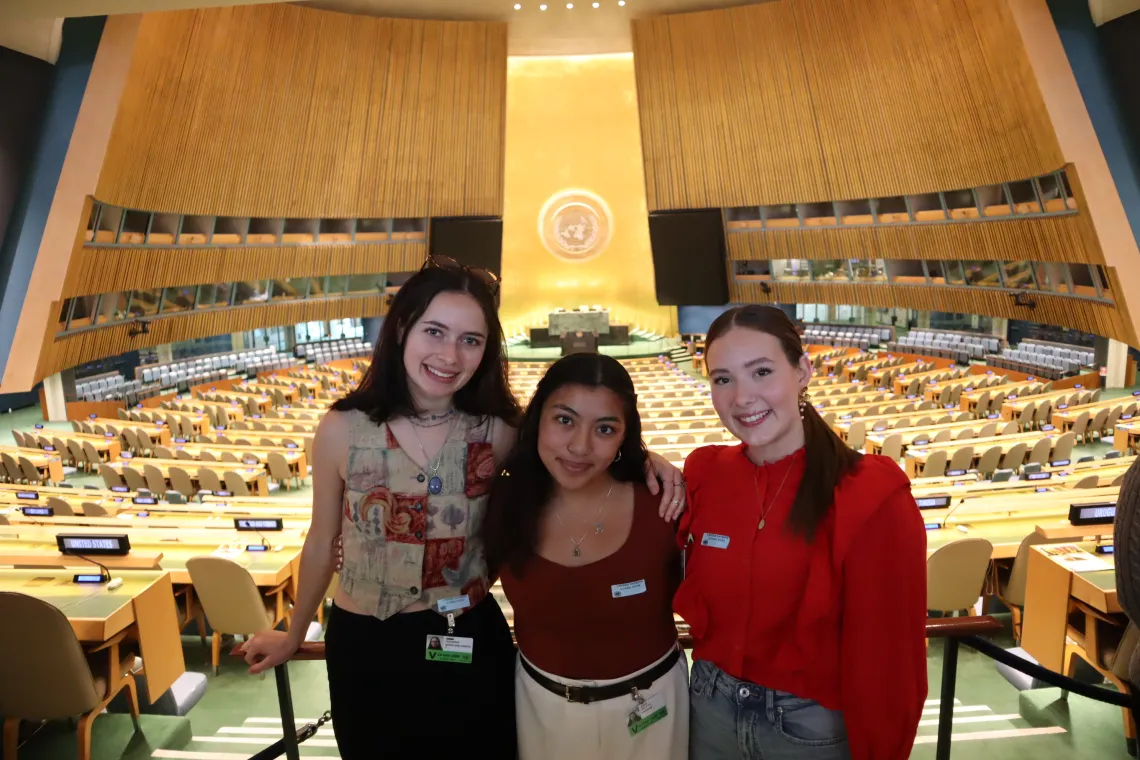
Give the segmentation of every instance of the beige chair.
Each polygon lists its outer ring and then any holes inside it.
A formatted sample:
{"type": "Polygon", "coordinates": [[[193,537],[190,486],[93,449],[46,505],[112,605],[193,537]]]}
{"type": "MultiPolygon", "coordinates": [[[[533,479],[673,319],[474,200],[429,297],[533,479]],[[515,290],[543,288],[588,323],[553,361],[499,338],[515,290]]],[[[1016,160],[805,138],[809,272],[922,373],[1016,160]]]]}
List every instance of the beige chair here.
{"type": "Polygon", "coordinates": [[[983,438],[994,436],[998,434],[998,422],[988,422],[978,429],[976,437],[983,438]]]}
{"type": "Polygon", "coordinates": [[[162,495],[167,489],[167,482],[162,472],[157,466],[147,463],[143,463],[143,474],[147,484],[147,488],[156,494],[162,495]]]}
{"type": "Polygon", "coordinates": [[[122,471],[123,477],[128,487],[131,491],[150,490],[146,480],[142,473],[133,467],[129,466],[123,466],[122,471]]]}
{"type": "MultiPolygon", "coordinates": [[[[279,482],[287,488],[290,488],[290,482],[296,477],[284,456],[279,453],[270,451],[267,456],[266,462],[270,478],[279,482]]],[[[686,438],[691,440],[686,442],[695,443],[695,438],[691,435],[683,435],[678,438],[678,443],[684,443],[686,438]]]]}
{"type": "Polygon", "coordinates": [[[1050,423],[1053,401],[1050,399],[1044,399],[1038,406],[1034,421],[1035,425],[1039,430],[1041,427],[1050,423]]]}
{"type": "Polygon", "coordinates": [[[992,550],[991,542],[981,538],[964,538],[946,544],[932,553],[927,559],[927,609],[945,613],[968,612],[982,595],[984,582],[990,565],[992,550]]]}
{"type": "Polygon", "coordinates": [[[53,508],[55,516],[74,516],[75,513],[70,503],[61,498],[53,496],[49,496],[46,500],[46,506],[53,508]]]}
{"type": "Polygon", "coordinates": [[[192,498],[196,492],[193,482],[188,471],[179,467],[171,466],[168,469],[170,483],[172,488],[180,493],[188,499],[192,498]]]}
{"type": "MultiPolygon", "coordinates": [[[[1130,694],[1129,673],[1129,663],[1136,649],[1140,644],[1140,629],[1122,617],[1106,615],[1080,601],[1073,599],[1071,603],[1069,622],[1066,632],[1065,656],[1065,674],[1073,678],[1077,673],[1078,660],[1083,660],[1093,667],[1123,694],[1130,694]]],[[[1136,728],[1130,709],[1123,708],[1124,735],[1129,744],[1135,744],[1136,728]]]]}
{"type": "Polygon", "coordinates": [[[90,468],[82,443],[86,443],[90,444],[90,440],[81,442],[75,439],[68,439],[66,445],[72,461],[77,468],[88,471],[90,468]]]}
{"type": "Polygon", "coordinates": [[[954,439],[959,441],[971,439],[976,437],[976,431],[972,428],[964,428],[956,432],[954,439]]]}
{"type": "Polygon", "coordinates": [[[885,437],[882,446],[880,453],[896,462],[898,462],[902,457],[903,439],[902,434],[897,433],[885,437]]]}
{"type": "Polygon", "coordinates": [[[101,476],[107,489],[110,489],[115,486],[120,486],[124,485],[123,479],[115,469],[107,465],[102,465],[99,470],[101,476]]]}
{"type": "Polygon", "coordinates": [[[200,468],[197,474],[197,478],[200,489],[212,492],[222,491],[227,490],[218,475],[213,469],[205,468],[200,468]]]}
{"type": "Polygon", "coordinates": [[[866,422],[862,420],[853,420],[849,426],[847,437],[847,446],[858,451],[863,449],[865,444],[866,430],[866,422]]]}
{"type": "Polygon", "coordinates": [[[1099,485],[1099,476],[1094,474],[1084,477],[1075,484],[1073,488],[1097,488],[1099,485]]]}
{"type": "Polygon", "coordinates": [[[999,445],[989,447],[980,457],[976,469],[983,478],[989,478],[999,465],[1002,457],[1003,448],[999,445]]]}
{"type": "Polygon", "coordinates": [[[1050,461],[1056,461],[1071,460],[1076,437],[1074,433],[1070,431],[1059,437],[1053,447],[1050,461]]]}
{"type": "Polygon", "coordinates": [[[155,444],[146,431],[140,428],[141,429],[136,430],[136,436],[140,449],[139,453],[145,455],[153,455],[155,444]]]}
{"type": "Polygon", "coordinates": [[[1016,421],[1010,421],[1002,428],[999,434],[1004,435],[1012,435],[1020,432],[1020,427],[1016,421]]]}
{"type": "Polygon", "coordinates": [[[967,446],[956,449],[953,453],[947,466],[947,471],[960,470],[967,470],[971,468],[973,462],[974,450],[974,446],[967,446]]]}
{"type": "Polygon", "coordinates": [[[1095,416],[1089,424],[1085,432],[1085,439],[1087,443],[1090,438],[1098,439],[1103,436],[1111,409],[1106,408],[1099,409],[1095,416]]]}
{"type": "Polygon", "coordinates": [[[933,438],[933,441],[938,442],[946,442],[953,439],[953,431],[950,429],[942,429],[937,432],[933,438]]]}
{"type": "Polygon", "coordinates": [[[217,457],[210,451],[205,449],[201,449],[199,453],[198,458],[199,461],[206,461],[210,462],[217,461],[217,457]]]}
{"type": "Polygon", "coordinates": [[[1085,443],[1089,443],[1087,435],[1090,419],[1090,415],[1088,411],[1080,413],[1074,422],[1070,430],[1085,443]]]}
{"type": "Polygon", "coordinates": [[[229,491],[235,496],[251,496],[247,483],[237,471],[228,470],[223,473],[223,479],[225,486],[225,490],[229,491]]]}
{"type": "Polygon", "coordinates": [[[18,462],[21,472],[25,481],[30,484],[39,484],[42,482],[47,482],[46,476],[42,476],[36,466],[26,457],[20,455],[18,462]]]}
{"type": "Polygon", "coordinates": [[[1045,543],[1047,539],[1039,533],[1034,532],[1027,535],[1021,542],[1013,561],[1001,560],[995,562],[997,573],[997,597],[1010,609],[1015,642],[1020,642],[1022,625],[1023,608],[1025,604],[1025,596],[1029,555],[1032,546],[1045,543]]]}
{"type": "Polygon", "coordinates": [[[239,463],[241,460],[233,451],[223,450],[220,454],[218,458],[220,461],[224,462],[239,463]]]}
{"type": "Polygon", "coordinates": [[[172,429],[172,435],[179,431],[182,437],[191,442],[195,440],[197,436],[193,421],[188,417],[178,417],[178,426],[172,429]]]}
{"type": "Polygon", "coordinates": [[[922,477],[940,477],[944,475],[947,468],[947,463],[948,457],[945,450],[939,449],[933,451],[928,455],[927,460],[920,473],[922,477]]]}
{"type": "Polygon", "coordinates": [[[153,454],[155,458],[164,459],[174,459],[175,457],[174,452],[163,446],[157,444],[154,448],[153,454]]]}
{"type": "Polygon", "coordinates": [[[124,427],[121,432],[121,437],[126,441],[127,449],[136,454],[141,453],[140,445],[136,433],[136,429],[132,427],[124,427]]]}
{"type": "Polygon", "coordinates": [[[1031,451],[1028,459],[1028,463],[1037,463],[1043,466],[1048,464],[1054,443],[1054,439],[1043,438],[1035,443],[1031,451]]]}
{"type": "Polygon", "coordinates": [[[107,510],[99,504],[92,502],[83,502],[82,505],[84,517],[104,517],[108,516],[107,510]]]}
{"type": "Polygon", "coordinates": [[[1025,442],[1018,442],[1007,450],[1005,455],[1002,460],[1001,469],[1019,470],[1024,463],[1028,447],[1025,442]]]}
{"type": "Polygon", "coordinates": [[[6,760],[17,760],[19,724],[21,720],[38,721],[78,717],[78,760],[90,760],[92,723],[124,688],[136,732],[139,728],[139,703],[132,671],[136,656],[122,645],[127,633],[122,632],[85,654],[66,616],[54,606],[34,597],[10,592],[0,592],[0,619],[8,623],[0,627],[0,651],[20,655],[0,657],[0,714],[4,714],[3,751],[6,760]]]}
{"type": "Polygon", "coordinates": [[[194,456],[190,453],[183,449],[175,449],[175,459],[196,461],[194,456]]]}
{"type": "Polygon", "coordinates": [[[81,450],[84,456],[84,460],[88,466],[89,471],[93,472],[97,472],[103,464],[103,460],[91,441],[86,440],[82,442],[81,450]]]}
{"type": "Polygon", "coordinates": [[[247,636],[274,628],[283,620],[288,621],[289,610],[285,593],[291,581],[286,581],[264,594],[255,584],[249,572],[240,565],[228,559],[207,555],[188,559],[186,565],[198,600],[213,631],[212,642],[212,664],[216,675],[220,664],[221,634],[247,636]]]}

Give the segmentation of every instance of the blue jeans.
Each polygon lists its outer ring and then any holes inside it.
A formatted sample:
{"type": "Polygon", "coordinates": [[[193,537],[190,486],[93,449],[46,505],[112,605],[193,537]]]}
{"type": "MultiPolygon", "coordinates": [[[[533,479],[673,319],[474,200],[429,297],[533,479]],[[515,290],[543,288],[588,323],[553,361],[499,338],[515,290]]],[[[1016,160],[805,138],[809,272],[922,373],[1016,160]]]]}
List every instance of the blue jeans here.
{"type": "Polygon", "coordinates": [[[690,680],[690,760],[848,760],[850,756],[842,712],[826,709],[814,701],[739,680],[725,673],[710,662],[694,660],[690,680]]]}

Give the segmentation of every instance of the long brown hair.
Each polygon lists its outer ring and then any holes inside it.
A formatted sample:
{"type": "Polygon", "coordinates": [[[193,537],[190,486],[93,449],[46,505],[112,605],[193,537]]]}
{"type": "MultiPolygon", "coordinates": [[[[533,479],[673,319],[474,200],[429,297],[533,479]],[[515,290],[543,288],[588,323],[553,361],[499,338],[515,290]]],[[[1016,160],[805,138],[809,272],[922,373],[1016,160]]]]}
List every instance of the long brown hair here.
{"type": "MultiPolygon", "coordinates": [[[[811,466],[802,479],[789,516],[789,529],[809,541],[813,539],[817,528],[829,511],[834,501],[834,491],[840,480],[858,464],[863,455],[848,447],[822,418],[811,403],[803,406],[803,423],[805,439],[805,461],[811,466]]],[[[767,334],[777,339],[788,362],[794,366],[798,365],[805,352],[799,335],[793,323],[783,311],[772,306],[754,304],[728,309],[712,323],[707,335],[705,352],[707,356],[714,342],[734,328],[748,329],[767,334]]]]}

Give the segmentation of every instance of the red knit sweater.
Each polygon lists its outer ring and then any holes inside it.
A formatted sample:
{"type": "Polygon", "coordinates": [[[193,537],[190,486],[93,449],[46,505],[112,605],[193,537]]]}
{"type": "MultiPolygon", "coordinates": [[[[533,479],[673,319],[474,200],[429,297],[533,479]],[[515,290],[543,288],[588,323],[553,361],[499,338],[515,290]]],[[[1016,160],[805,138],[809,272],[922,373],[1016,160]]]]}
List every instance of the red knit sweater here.
{"type": "Polygon", "coordinates": [[[910,754],[928,689],[924,635],[926,612],[926,539],[924,525],[902,470],[887,458],[868,455],[836,488],[834,505],[810,544],[786,530],[786,521],[804,471],[804,451],[758,468],[747,458],[744,445],[704,447],[693,452],[685,462],[689,506],[677,536],[686,546],[686,576],[674,599],[674,609],[690,624],[695,643],[694,658],[708,660],[733,677],[816,701],[825,707],[843,711],[853,760],[905,760],[910,754]],[[714,536],[728,536],[728,548],[714,546],[725,541],[714,536]],[[757,529],[766,504],[765,528],[757,529]]]}

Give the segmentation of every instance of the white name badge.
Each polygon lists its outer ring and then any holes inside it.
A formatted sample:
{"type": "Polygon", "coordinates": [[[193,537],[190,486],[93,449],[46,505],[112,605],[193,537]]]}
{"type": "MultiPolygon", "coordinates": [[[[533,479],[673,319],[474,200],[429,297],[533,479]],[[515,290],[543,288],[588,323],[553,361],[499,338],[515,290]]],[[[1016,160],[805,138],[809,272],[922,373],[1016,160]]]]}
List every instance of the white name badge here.
{"type": "Polygon", "coordinates": [[[445,613],[466,608],[470,606],[469,597],[468,595],[439,600],[437,604],[440,612],[445,613]]]}
{"type": "Polygon", "coordinates": [[[644,579],[639,581],[613,585],[611,587],[612,598],[620,598],[642,594],[646,592],[646,583],[644,579]]]}
{"type": "Polygon", "coordinates": [[[721,549],[727,549],[730,542],[730,537],[725,535],[712,533],[704,533],[701,540],[701,545],[721,549]]]}

